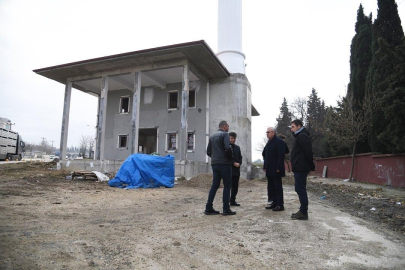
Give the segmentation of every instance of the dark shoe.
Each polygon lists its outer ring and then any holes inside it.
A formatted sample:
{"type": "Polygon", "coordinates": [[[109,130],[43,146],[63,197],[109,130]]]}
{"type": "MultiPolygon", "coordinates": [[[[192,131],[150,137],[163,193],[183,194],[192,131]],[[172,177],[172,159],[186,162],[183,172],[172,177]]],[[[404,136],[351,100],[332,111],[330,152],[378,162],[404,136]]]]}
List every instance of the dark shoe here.
{"type": "Polygon", "coordinates": [[[297,213],[293,213],[291,214],[291,218],[292,218],[300,212],[299,210],[297,213]]]}
{"type": "Polygon", "coordinates": [[[276,207],[271,210],[273,211],[284,211],[284,206],[276,206],[276,207]]]}
{"type": "Polygon", "coordinates": [[[226,210],[228,211],[225,211],[221,214],[224,215],[236,215],[236,211],[226,210]]]}
{"type": "Polygon", "coordinates": [[[207,215],[216,215],[220,214],[220,212],[213,209],[209,210],[205,210],[204,214],[207,215]]]}
{"type": "Polygon", "coordinates": [[[270,205],[265,207],[265,209],[272,209],[276,207],[276,204],[270,204],[270,205]]]}
{"type": "Polygon", "coordinates": [[[308,220],[308,215],[307,213],[305,214],[300,211],[299,211],[296,213],[291,215],[291,218],[295,220],[308,220]]]}
{"type": "Polygon", "coordinates": [[[230,205],[233,206],[240,206],[240,204],[236,202],[231,202],[230,205]]]}

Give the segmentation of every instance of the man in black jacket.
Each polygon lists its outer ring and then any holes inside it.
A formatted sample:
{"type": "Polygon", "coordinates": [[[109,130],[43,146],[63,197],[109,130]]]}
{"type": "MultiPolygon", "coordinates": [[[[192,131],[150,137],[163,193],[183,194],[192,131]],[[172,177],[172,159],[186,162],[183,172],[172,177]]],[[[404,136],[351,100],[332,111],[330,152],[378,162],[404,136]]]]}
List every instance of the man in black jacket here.
{"type": "Polygon", "coordinates": [[[232,185],[231,190],[230,205],[233,206],[240,206],[240,204],[236,202],[236,196],[238,192],[238,188],[240,175],[240,167],[242,163],[242,158],[241,151],[239,146],[235,144],[237,136],[238,135],[234,132],[230,132],[229,134],[231,147],[232,147],[233,156],[232,167],[232,185]]]}
{"type": "Polygon", "coordinates": [[[207,149],[207,155],[211,157],[211,163],[213,174],[213,182],[209,194],[205,212],[206,215],[215,215],[220,213],[213,208],[213,203],[217,191],[220,185],[221,177],[223,180],[223,215],[234,215],[237,213],[230,210],[230,194],[232,173],[231,162],[233,159],[229,136],[228,134],[229,126],[226,121],[221,121],[219,124],[219,130],[210,136],[210,137],[207,149]]]}
{"type": "Polygon", "coordinates": [[[300,202],[300,209],[298,212],[291,215],[292,219],[304,220],[308,220],[308,198],[306,188],[307,176],[309,172],[315,170],[315,165],[313,159],[312,145],[309,132],[305,129],[301,120],[295,120],[291,122],[291,130],[295,138],[290,156],[291,158],[292,170],[294,174],[295,184],[295,191],[297,192],[300,202]]]}
{"type": "Polygon", "coordinates": [[[276,136],[276,132],[273,127],[269,127],[266,132],[267,137],[268,141],[262,153],[264,161],[263,170],[266,172],[267,182],[268,202],[272,201],[271,205],[264,207],[267,209],[273,209],[273,211],[283,211],[284,209],[283,193],[282,180],[281,178],[285,176],[285,167],[284,165],[286,146],[285,142],[276,136]]]}

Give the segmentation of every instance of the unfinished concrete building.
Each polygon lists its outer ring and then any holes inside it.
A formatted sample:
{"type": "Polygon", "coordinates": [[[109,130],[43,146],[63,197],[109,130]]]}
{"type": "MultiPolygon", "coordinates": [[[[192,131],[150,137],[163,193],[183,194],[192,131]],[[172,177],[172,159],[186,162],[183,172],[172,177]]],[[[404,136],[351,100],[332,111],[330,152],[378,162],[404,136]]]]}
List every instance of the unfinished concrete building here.
{"type": "Polygon", "coordinates": [[[219,51],[216,55],[203,40],[119,54],[34,70],[38,74],[59,82],[65,85],[65,93],[60,146],[62,159],[65,157],[69,124],[70,101],[72,88],[97,96],[99,101],[96,146],[96,160],[124,160],[133,153],[158,153],[163,156],[169,154],[174,155],[176,162],[176,175],[189,177],[210,171],[209,159],[206,155],[206,148],[210,134],[216,131],[221,120],[228,120],[231,131],[236,131],[243,156],[242,177],[249,178],[251,159],[251,117],[258,114],[251,102],[251,86],[245,74],[244,56],[241,50],[241,0],[219,0],[219,18],[218,45],[219,51]]]}

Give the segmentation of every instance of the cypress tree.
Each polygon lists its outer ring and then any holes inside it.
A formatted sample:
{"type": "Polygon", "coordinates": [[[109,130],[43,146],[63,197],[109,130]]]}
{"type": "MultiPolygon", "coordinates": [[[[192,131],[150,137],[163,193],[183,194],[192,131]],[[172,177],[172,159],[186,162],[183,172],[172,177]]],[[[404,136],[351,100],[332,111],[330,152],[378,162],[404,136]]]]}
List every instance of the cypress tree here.
{"type": "MultiPolygon", "coordinates": [[[[357,113],[362,113],[363,104],[366,88],[366,79],[372,56],[371,50],[372,38],[371,26],[372,28],[372,14],[365,16],[362,4],[360,4],[357,14],[357,21],[355,25],[355,31],[356,33],[352,40],[351,48],[350,65],[351,72],[350,75],[350,82],[348,86],[347,99],[350,99],[353,109],[357,113]]],[[[369,152],[370,149],[367,138],[358,142],[357,151],[359,153],[369,152]]]]}
{"type": "Polygon", "coordinates": [[[369,142],[371,149],[376,152],[391,153],[401,152],[405,151],[405,144],[404,140],[405,128],[405,74],[404,57],[405,59],[404,35],[395,0],[378,0],[378,12],[377,17],[372,28],[372,59],[367,77],[366,88],[366,93],[369,99],[376,101],[376,107],[373,112],[370,125],[369,142]]]}
{"type": "Polygon", "coordinates": [[[365,17],[363,7],[361,3],[357,13],[357,21],[355,25],[355,29],[356,33],[352,40],[351,48],[350,65],[351,72],[350,77],[350,83],[348,89],[348,98],[352,98],[355,108],[360,108],[364,98],[366,85],[366,78],[370,64],[371,60],[371,49],[372,35],[371,31],[372,21],[372,15],[365,17]]]}

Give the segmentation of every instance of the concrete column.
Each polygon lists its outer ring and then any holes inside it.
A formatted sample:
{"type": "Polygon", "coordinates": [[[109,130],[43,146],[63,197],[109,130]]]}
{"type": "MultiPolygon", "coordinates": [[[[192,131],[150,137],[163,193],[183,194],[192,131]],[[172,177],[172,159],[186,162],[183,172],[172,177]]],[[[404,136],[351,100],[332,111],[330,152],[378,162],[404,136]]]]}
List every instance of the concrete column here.
{"type": "Polygon", "coordinates": [[[61,160],[66,160],[66,150],[67,146],[68,130],[69,124],[70,104],[71,99],[72,83],[68,81],[65,87],[64,104],[63,110],[62,125],[61,130],[60,151],[60,156],[61,160]]]}
{"type": "MultiPolygon", "coordinates": [[[[209,125],[210,121],[209,116],[210,118],[210,105],[209,107],[210,101],[209,102],[210,94],[210,85],[208,81],[206,84],[206,145],[205,149],[207,148],[209,141],[210,134],[209,129],[209,125]]],[[[206,163],[210,162],[209,161],[209,158],[207,154],[206,156],[206,163]]]]}
{"type": "Polygon", "coordinates": [[[187,160],[187,149],[188,141],[187,143],[188,133],[188,118],[189,96],[189,68],[188,64],[187,64],[183,66],[182,92],[181,115],[181,128],[180,132],[178,150],[179,148],[179,159],[182,160],[187,160]]]}
{"type": "Polygon", "coordinates": [[[98,131],[99,119],[100,103],[101,99],[99,94],[98,96],[97,113],[96,125],[95,138],[94,155],[94,160],[97,160],[98,156],[98,143],[99,145],[98,136],[98,131]]]}
{"type": "Polygon", "coordinates": [[[105,129],[106,121],[107,109],[108,87],[108,76],[103,76],[102,79],[101,90],[99,106],[98,118],[97,133],[97,141],[96,146],[97,160],[104,160],[105,158],[104,152],[105,142],[105,129]]]}
{"type": "Polygon", "coordinates": [[[137,72],[135,72],[133,77],[134,79],[133,99],[132,108],[132,127],[131,154],[139,153],[138,152],[138,148],[139,126],[139,119],[140,107],[141,85],[141,71],[137,72]]]}

